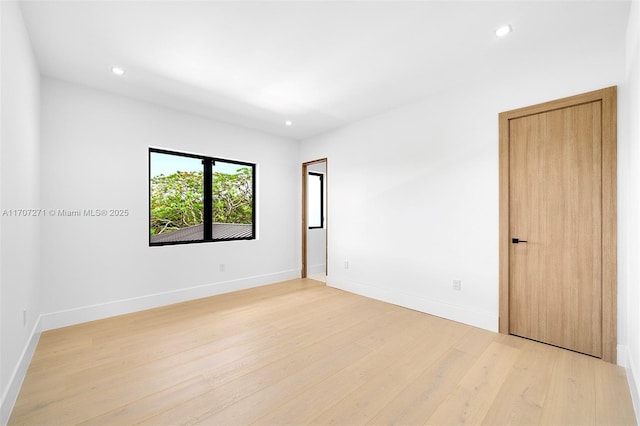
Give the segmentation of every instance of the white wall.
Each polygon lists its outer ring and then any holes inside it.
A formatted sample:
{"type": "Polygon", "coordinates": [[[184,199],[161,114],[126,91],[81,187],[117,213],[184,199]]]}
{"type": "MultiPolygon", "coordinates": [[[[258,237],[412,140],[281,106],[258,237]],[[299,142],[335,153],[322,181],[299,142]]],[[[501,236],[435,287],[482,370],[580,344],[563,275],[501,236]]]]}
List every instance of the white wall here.
{"type": "Polygon", "coordinates": [[[308,269],[307,271],[308,275],[313,274],[324,274],[326,270],[326,232],[324,228],[322,229],[311,229],[307,230],[307,261],[308,269]]]}
{"type": "MultiPolygon", "coordinates": [[[[595,51],[588,57],[559,60],[534,66],[521,74],[471,87],[461,87],[353,124],[339,130],[303,142],[301,161],[327,157],[331,165],[329,216],[331,220],[328,284],[433,314],[492,330],[498,329],[498,116],[499,112],[618,84],[624,82],[624,42],[618,48],[595,51]],[[462,279],[462,292],[452,291],[453,279],[462,279]],[[344,260],[349,260],[349,269],[344,268],[344,260]]],[[[622,333],[619,343],[626,344],[626,333],[622,333]]]]}
{"type": "Polygon", "coordinates": [[[640,420],[640,267],[640,201],[640,5],[639,1],[633,1],[631,9],[627,37],[628,119],[628,134],[629,142],[627,150],[623,152],[626,171],[625,181],[627,185],[623,194],[627,201],[626,219],[624,223],[625,229],[621,229],[621,234],[626,235],[626,245],[620,250],[626,253],[620,279],[625,281],[628,291],[626,299],[621,303],[626,305],[628,316],[627,330],[628,334],[627,351],[628,376],[637,416],[640,420]]]}
{"type": "MultiPolygon", "coordinates": [[[[326,228],[322,228],[320,229],[307,229],[307,269],[308,274],[325,273],[326,269],[326,228]]],[[[308,171],[311,171],[324,174],[326,173],[326,163],[316,163],[308,166],[308,171]]],[[[326,219],[326,211],[324,215],[326,219]]],[[[325,201],[325,208],[326,206],[326,199],[325,201]]]]}
{"type": "Polygon", "coordinates": [[[1,183],[0,198],[1,229],[0,234],[0,389],[1,401],[0,424],[4,424],[8,417],[30,358],[29,348],[34,348],[38,336],[33,333],[40,311],[37,293],[40,279],[39,268],[39,238],[41,219],[36,217],[22,217],[8,216],[13,209],[37,209],[40,203],[39,98],[39,74],[19,7],[16,2],[3,0],[0,4],[1,26],[1,92],[0,179],[1,183]],[[27,321],[23,324],[23,310],[27,310],[27,321]]]}
{"type": "Polygon", "coordinates": [[[129,209],[129,217],[46,217],[42,233],[43,321],[44,329],[272,282],[299,277],[298,190],[299,171],[297,142],[267,135],[60,81],[44,78],[42,84],[42,206],[48,209],[129,209]],[[154,247],[148,247],[148,146],[159,147],[257,163],[258,205],[258,240],[154,247]],[[225,272],[220,272],[219,264],[226,264],[225,272]]]}

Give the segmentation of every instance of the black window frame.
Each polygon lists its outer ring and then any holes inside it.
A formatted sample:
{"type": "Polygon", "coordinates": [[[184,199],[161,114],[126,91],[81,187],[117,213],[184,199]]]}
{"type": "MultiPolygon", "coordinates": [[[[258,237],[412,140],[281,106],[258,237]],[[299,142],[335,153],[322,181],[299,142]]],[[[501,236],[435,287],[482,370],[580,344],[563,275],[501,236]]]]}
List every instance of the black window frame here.
{"type": "Polygon", "coordinates": [[[256,240],[256,164],[248,162],[183,152],[149,147],[148,154],[148,208],[149,218],[147,230],[150,247],[173,245],[194,244],[229,241],[256,240]],[[151,159],[152,153],[157,153],[198,159],[202,161],[203,171],[203,239],[199,240],[170,241],[164,242],[152,242],[150,231],[152,222],[151,205],[151,159]],[[224,238],[213,238],[213,167],[216,161],[240,165],[240,166],[251,167],[252,187],[252,204],[251,237],[224,238]]]}
{"type": "MultiPolygon", "coordinates": [[[[311,175],[319,177],[320,183],[320,226],[308,226],[308,229],[324,229],[324,200],[325,196],[324,191],[324,174],[316,172],[309,171],[308,173],[309,177],[311,175]]],[[[309,221],[309,217],[307,217],[307,221],[309,221]]],[[[307,192],[308,195],[308,189],[307,192]]]]}

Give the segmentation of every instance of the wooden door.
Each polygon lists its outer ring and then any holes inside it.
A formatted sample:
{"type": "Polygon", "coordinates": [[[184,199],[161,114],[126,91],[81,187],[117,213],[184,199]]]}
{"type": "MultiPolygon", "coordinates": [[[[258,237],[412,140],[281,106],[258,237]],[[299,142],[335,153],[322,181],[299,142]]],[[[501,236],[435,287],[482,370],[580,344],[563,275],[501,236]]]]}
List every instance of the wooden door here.
{"type": "Polygon", "coordinates": [[[501,114],[501,137],[507,170],[501,170],[504,179],[508,180],[506,227],[506,245],[500,241],[508,259],[506,276],[508,297],[507,306],[500,309],[506,312],[509,333],[614,361],[610,356],[612,337],[609,322],[613,322],[611,308],[615,311],[615,245],[611,246],[611,219],[615,230],[615,191],[615,126],[615,114],[611,123],[611,103],[616,104],[614,88],[501,114]]]}

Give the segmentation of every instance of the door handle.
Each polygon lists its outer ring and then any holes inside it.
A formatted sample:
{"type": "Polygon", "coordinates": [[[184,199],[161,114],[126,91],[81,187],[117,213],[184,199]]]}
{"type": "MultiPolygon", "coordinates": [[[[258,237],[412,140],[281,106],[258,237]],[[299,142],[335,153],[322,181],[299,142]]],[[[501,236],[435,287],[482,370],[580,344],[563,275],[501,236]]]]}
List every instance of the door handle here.
{"type": "Polygon", "coordinates": [[[525,240],[521,240],[517,238],[512,238],[512,243],[516,244],[521,243],[527,243],[527,241],[525,240]]]}

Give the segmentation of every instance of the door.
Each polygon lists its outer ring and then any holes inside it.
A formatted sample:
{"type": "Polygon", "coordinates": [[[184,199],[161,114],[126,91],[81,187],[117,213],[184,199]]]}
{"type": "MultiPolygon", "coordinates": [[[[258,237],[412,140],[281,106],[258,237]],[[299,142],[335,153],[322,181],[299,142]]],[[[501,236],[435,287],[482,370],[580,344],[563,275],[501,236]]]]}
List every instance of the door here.
{"type": "Polygon", "coordinates": [[[501,235],[501,247],[508,258],[506,276],[508,297],[504,321],[508,323],[508,333],[554,345],[612,361],[611,348],[610,322],[615,323],[615,243],[615,200],[615,155],[615,109],[615,87],[541,105],[501,114],[501,152],[501,162],[508,164],[501,177],[508,180],[507,198],[505,235],[501,235]]]}

